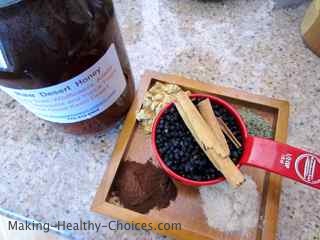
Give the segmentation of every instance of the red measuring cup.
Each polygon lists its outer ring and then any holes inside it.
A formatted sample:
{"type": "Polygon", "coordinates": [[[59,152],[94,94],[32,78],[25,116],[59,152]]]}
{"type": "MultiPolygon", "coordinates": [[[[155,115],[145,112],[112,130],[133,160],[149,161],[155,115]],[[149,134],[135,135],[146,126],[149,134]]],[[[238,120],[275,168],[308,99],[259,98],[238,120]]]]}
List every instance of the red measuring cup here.
{"type": "MultiPolygon", "coordinates": [[[[272,172],[318,189],[320,189],[320,157],[314,154],[298,148],[272,140],[264,138],[256,137],[249,135],[245,123],[235,108],[225,101],[217,97],[204,94],[191,94],[191,99],[198,98],[204,99],[209,98],[212,103],[222,106],[233,116],[240,129],[243,140],[243,147],[244,151],[237,167],[241,167],[242,165],[246,165],[266,170],[268,172],[272,172]]],[[[158,114],[153,124],[152,135],[152,148],[160,165],[166,173],[182,183],[193,186],[199,186],[215,184],[226,180],[222,177],[206,181],[197,181],[189,179],[179,175],[168,167],[161,157],[156,144],[156,129],[160,121],[166,110],[172,108],[174,103],[170,103],[163,108],[158,114]]]]}

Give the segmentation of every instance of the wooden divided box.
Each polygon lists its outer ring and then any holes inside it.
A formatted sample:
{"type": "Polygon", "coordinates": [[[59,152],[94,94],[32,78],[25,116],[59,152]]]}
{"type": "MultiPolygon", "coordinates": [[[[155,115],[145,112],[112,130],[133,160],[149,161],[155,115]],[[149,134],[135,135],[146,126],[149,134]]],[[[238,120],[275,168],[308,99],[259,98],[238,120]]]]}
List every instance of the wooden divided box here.
{"type": "Polygon", "coordinates": [[[141,214],[108,201],[111,191],[111,187],[117,176],[117,172],[120,162],[130,159],[139,162],[144,163],[151,158],[155,159],[151,150],[151,139],[150,135],[146,135],[136,120],[136,114],[142,106],[143,99],[146,92],[156,81],[177,84],[185,90],[189,90],[193,93],[203,93],[215,95],[224,99],[233,104],[237,109],[246,108],[262,118],[272,126],[272,134],[274,139],[280,142],[285,142],[287,137],[289,106],[288,102],[255,95],[234,89],[219,86],[186,79],[180,76],[168,75],[148,71],[144,75],[142,79],[134,101],[126,118],[115,147],[111,159],[95,197],[92,207],[92,211],[108,216],[128,222],[144,223],[148,224],[151,223],[155,225],[159,223],[181,223],[182,230],[157,230],[158,233],[180,239],[224,239],[228,240],[235,239],[257,239],[268,240],[275,239],[276,233],[279,203],[281,191],[281,177],[261,170],[248,167],[241,167],[242,171],[251,176],[255,180],[262,197],[259,222],[257,226],[247,234],[243,235],[225,233],[209,227],[205,216],[202,209],[198,189],[194,187],[189,187],[176,182],[178,193],[176,200],[170,203],[169,207],[160,210],[154,209],[145,214],[141,214]]]}

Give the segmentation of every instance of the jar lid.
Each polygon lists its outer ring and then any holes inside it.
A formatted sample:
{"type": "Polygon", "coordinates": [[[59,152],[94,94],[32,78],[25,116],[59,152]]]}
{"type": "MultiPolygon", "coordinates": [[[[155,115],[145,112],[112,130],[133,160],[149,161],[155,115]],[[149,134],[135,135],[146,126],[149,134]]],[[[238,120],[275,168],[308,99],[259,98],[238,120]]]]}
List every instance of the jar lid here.
{"type": "Polygon", "coordinates": [[[6,7],[17,3],[23,1],[21,0],[0,0],[0,8],[6,7]]]}

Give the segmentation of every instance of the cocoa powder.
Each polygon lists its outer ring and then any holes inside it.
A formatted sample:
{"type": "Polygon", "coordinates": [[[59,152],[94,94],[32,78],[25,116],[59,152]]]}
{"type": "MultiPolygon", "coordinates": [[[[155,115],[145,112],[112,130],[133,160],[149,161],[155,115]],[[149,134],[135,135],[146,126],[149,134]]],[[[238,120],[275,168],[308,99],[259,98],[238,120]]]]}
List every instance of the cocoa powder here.
{"type": "Polygon", "coordinates": [[[118,196],[122,205],[127,208],[140,213],[145,213],[154,208],[160,209],[168,207],[171,200],[175,200],[177,193],[176,187],[170,178],[159,168],[155,166],[149,161],[145,164],[129,161],[124,161],[120,166],[113,188],[115,195],[118,196]]]}

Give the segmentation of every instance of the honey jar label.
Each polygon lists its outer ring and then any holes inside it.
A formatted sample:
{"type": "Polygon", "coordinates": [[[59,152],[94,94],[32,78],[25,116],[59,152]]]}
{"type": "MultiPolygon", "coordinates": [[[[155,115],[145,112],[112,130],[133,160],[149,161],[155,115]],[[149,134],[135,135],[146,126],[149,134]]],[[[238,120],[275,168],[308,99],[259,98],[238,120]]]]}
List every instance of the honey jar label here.
{"type": "Polygon", "coordinates": [[[114,103],[122,94],[126,87],[126,80],[122,70],[115,46],[113,43],[103,57],[98,60],[95,64],[77,76],[69,80],[59,84],[45,88],[29,90],[14,89],[0,86],[0,88],[37,116],[48,121],[59,123],[73,123],[89,119],[99,114],[104,111],[114,103]]]}

